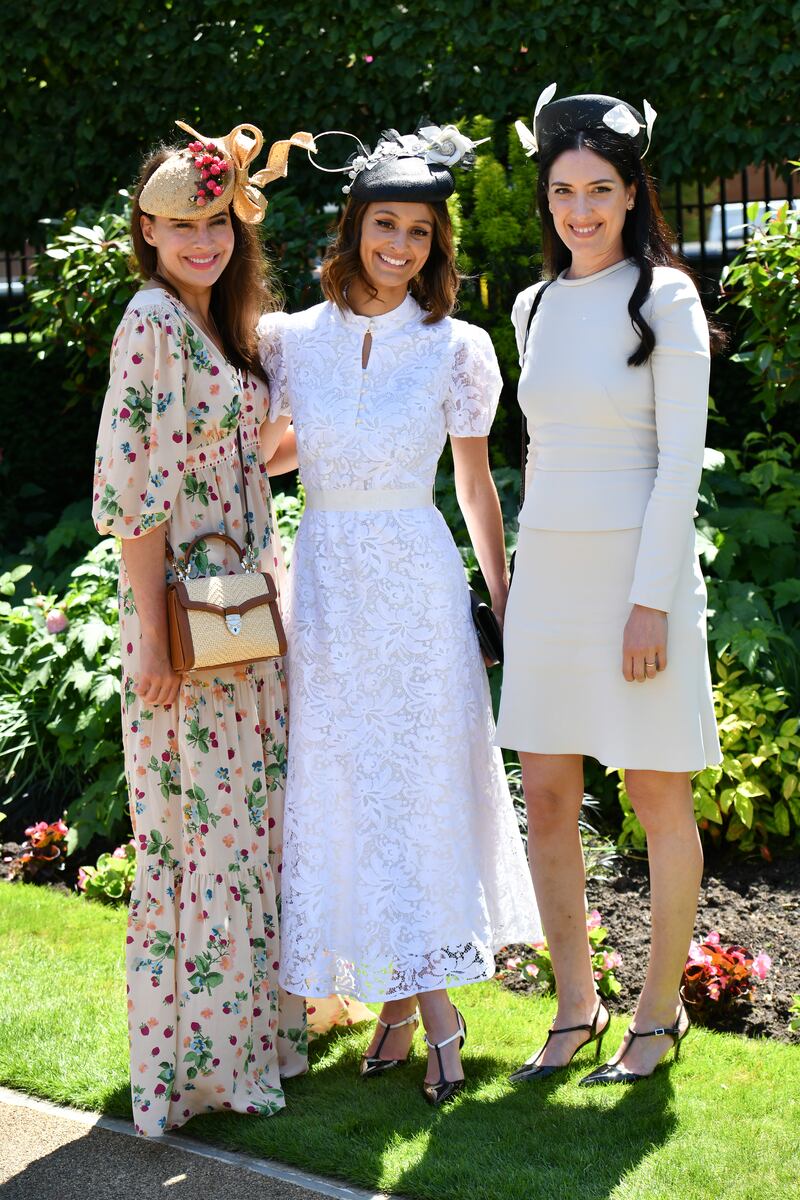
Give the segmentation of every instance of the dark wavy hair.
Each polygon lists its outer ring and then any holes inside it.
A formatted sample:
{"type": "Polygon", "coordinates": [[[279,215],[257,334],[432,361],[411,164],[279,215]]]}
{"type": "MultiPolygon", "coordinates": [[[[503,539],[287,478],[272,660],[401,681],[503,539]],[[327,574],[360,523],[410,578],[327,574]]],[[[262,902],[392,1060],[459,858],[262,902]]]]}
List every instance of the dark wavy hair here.
{"type": "MultiPolygon", "coordinates": [[[[410,284],[410,291],[419,304],[428,314],[423,323],[434,324],[453,311],[461,278],[456,267],[452,228],[448,209],[444,200],[427,204],[434,222],[432,242],[428,258],[422,269],[410,284]]],[[[378,292],[364,275],[359,250],[364,215],[370,201],[350,197],[340,220],[334,240],[327,250],[322,264],[320,282],[323,294],[343,311],[349,307],[346,298],[347,287],[357,278],[376,296],[378,292]]]]}
{"type": "MultiPolygon", "coordinates": [[[[256,326],[261,315],[280,307],[271,283],[269,266],[257,228],[241,221],[230,206],[228,213],[234,233],[234,245],[231,258],[222,274],[212,286],[210,310],[222,340],[226,357],[236,367],[267,382],[258,353],[256,326]]],[[[163,162],[182,148],[177,146],[161,146],[146,159],[141,169],[132,204],[131,231],[135,267],[144,280],[152,280],[180,300],[174,287],[159,274],[157,250],[145,240],[141,227],[141,216],[154,217],[142,211],[139,198],[144,185],[163,162]]]]}
{"type": "MultiPolygon", "coordinates": [[[[638,265],[639,277],[627,305],[631,322],[640,339],[639,347],[629,356],[628,365],[638,366],[648,362],[655,346],[655,334],[642,313],[642,307],[652,287],[654,266],[670,266],[691,274],[673,251],[671,233],[661,213],[654,185],[636,149],[634,139],[605,129],[587,131],[566,131],[552,141],[539,158],[538,193],[537,197],[543,232],[544,272],[546,277],[553,278],[571,265],[572,254],[558,234],[548,204],[549,177],[553,164],[560,155],[571,150],[588,149],[607,161],[616,171],[626,186],[636,185],[634,206],[626,215],[622,236],[625,255],[638,265]]],[[[725,340],[718,328],[710,322],[712,349],[719,349],[725,340]]]]}

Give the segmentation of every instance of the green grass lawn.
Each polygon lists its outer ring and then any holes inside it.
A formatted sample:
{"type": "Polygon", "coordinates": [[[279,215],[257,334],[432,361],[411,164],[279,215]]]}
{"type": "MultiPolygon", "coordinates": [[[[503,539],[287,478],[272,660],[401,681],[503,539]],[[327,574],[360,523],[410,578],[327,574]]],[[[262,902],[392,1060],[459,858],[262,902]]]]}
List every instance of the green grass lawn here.
{"type": "MultiPolygon", "coordinates": [[[[425,1068],[420,1036],[409,1068],[363,1084],[355,1076],[368,1033],[360,1031],[334,1032],[312,1044],[310,1075],[286,1083],[288,1109],[272,1119],[222,1114],[196,1118],[184,1128],[194,1136],[367,1186],[432,1200],[710,1200],[794,1200],[800,1196],[800,1047],[752,1041],[694,1029],[684,1044],[680,1064],[635,1087],[582,1090],[576,1085],[591,1061],[588,1050],[561,1081],[511,1088],[505,1076],[540,1043],[553,1013],[553,1002],[520,998],[490,983],[466,989],[459,998],[470,1029],[463,1060],[470,1085],[455,1104],[439,1112],[429,1109],[418,1092],[425,1068]]],[[[124,993],[124,913],[41,888],[0,883],[0,1084],[50,1099],[118,1115],[129,1115],[124,993]]],[[[612,1033],[620,1036],[625,1023],[619,1018],[612,1033]]]]}

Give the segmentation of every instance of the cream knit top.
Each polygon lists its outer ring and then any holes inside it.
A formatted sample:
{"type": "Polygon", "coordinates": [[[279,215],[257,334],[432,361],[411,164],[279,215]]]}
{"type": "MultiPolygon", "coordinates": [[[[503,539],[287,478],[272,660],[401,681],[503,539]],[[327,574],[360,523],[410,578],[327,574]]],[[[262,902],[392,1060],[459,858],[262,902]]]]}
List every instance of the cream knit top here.
{"type": "MultiPolygon", "coordinates": [[[[671,267],[655,267],[652,289],[641,310],[656,336],[655,352],[644,366],[628,367],[627,359],[640,343],[626,308],[638,276],[638,267],[627,259],[593,275],[573,280],[559,276],[543,297],[531,328],[519,384],[519,401],[528,422],[529,442],[525,500],[518,520],[526,527],[565,531],[600,531],[643,528],[629,599],[633,603],[669,611],[679,569],[692,545],[694,514],[703,460],[707,412],[709,365],[708,326],[697,291],[688,275],[671,267]]],[[[521,356],[530,309],[541,283],[518,295],[512,315],[521,356]]]]}

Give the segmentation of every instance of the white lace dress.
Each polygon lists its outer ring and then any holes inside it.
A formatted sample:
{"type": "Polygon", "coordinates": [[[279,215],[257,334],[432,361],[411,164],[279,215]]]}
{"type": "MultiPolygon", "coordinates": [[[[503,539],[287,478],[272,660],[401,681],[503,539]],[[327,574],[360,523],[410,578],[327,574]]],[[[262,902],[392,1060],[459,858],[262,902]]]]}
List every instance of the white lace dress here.
{"type": "Polygon", "coordinates": [[[487,679],[471,620],[467,587],[459,552],[431,499],[435,470],[447,436],[487,436],[501,386],[492,344],[485,331],[449,317],[431,326],[410,294],[399,308],[376,319],[341,313],[328,302],[299,314],[270,314],[260,326],[262,357],[270,382],[272,419],[292,413],[307,504],[293,553],[287,614],[290,732],[283,875],[281,983],[289,992],[326,997],[333,989],[370,1000],[393,999],[492,977],[495,951],[510,942],[531,940],[541,933],[528,869],[494,733],[487,679]],[[362,344],[369,330],[373,342],[367,369],[361,368],[362,344]]]}

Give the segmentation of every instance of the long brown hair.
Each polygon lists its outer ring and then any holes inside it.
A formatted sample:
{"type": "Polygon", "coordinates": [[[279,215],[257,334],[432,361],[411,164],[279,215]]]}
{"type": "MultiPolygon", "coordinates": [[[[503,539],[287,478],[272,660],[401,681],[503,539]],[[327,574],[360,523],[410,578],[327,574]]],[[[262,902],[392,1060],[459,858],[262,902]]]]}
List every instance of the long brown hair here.
{"type": "MultiPolygon", "coordinates": [[[[231,258],[221,276],[212,286],[210,311],[221,337],[226,357],[236,367],[265,380],[258,353],[256,328],[260,315],[280,307],[270,280],[269,265],[256,227],[242,222],[231,207],[228,212],[234,234],[234,245],[231,258]]],[[[141,217],[152,215],[143,212],[138,199],[146,182],[166,159],[180,150],[178,146],[160,146],[143,164],[134,195],[131,220],[131,235],[136,267],[144,280],[152,280],[175,296],[175,288],[159,274],[157,250],[145,240],[141,226],[141,217]]]]}
{"type": "MultiPolygon", "coordinates": [[[[448,209],[444,200],[427,204],[433,217],[434,227],[430,253],[422,269],[410,283],[410,291],[421,307],[428,313],[423,323],[434,324],[453,311],[460,282],[460,276],[456,267],[452,228],[448,209]]],[[[347,288],[357,278],[376,296],[377,291],[365,276],[360,256],[360,241],[364,217],[370,201],[350,197],[340,220],[334,240],[327,250],[321,269],[320,283],[324,296],[344,311],[349,308],[346,297],[347,288]]]]}
{"type": "MultiPolygon", "coordinates": [[[[542,225],[545,276],[553,279],[572,264],[572,254],[558,234],[548,202],[549,173],[555,161],[565,151],[587,148],[607,161],[618,173],[626,186],[636,185],[633,208],[627,213],[622,233],[623,246],[626,257],[634,261],[639,269],[639,277],[628,302],[628,311],[632,324],[640,339],[640,345],[628,358],[628,365],[639,366],[648,361],[656,345],[655,334],[643,315],[642,308],[652,286],[654,266],[672,266],[692,277],[685,264],[677,257],[672,248],[673,237],[661,213],[656,189],[640,158],[634,139],[603,129],[588,131],[567,129],[540,155],[538,181],[538,204],[542,225]]],[[[712,353],[725,346],[725,335],[713,320],[708,320],[712,353]]]]}

